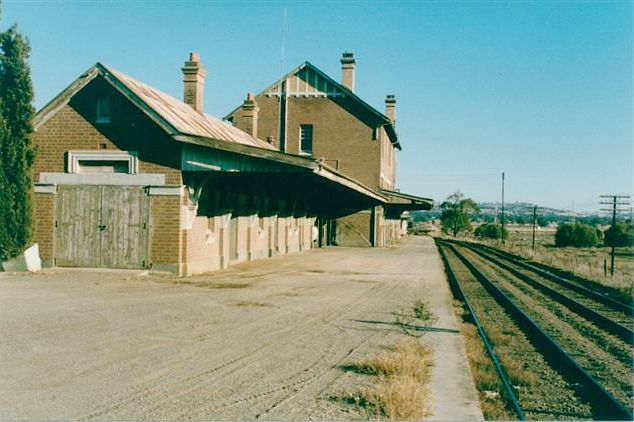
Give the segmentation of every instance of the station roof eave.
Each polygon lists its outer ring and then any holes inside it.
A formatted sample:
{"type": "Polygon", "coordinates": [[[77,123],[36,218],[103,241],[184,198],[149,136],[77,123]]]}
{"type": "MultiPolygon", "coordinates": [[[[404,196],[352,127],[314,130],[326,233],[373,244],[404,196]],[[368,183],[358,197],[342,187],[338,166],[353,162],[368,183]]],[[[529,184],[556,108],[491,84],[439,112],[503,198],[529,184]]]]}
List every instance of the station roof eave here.
{"type": "Polygon", "coordinates": [[[404,212],[402,211],[423,210],[431,210],[434,205],[434,200],[429,198],[422,197],[384,189],[380,189],[380,193],[387,198],[388,201],[383,205],[388,210],[404,212]]]}

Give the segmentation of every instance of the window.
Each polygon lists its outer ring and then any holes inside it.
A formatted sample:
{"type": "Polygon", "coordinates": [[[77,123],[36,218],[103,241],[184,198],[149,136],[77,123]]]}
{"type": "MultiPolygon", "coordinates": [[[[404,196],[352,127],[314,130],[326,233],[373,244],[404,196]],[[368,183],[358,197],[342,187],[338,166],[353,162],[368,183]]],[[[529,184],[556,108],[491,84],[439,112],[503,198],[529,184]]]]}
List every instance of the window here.
{"type": "Polygon", "coordinates": [[[374,127],[372,130],[372,140],[378,140],[379,138],[380,131],[380,127],[374,127]]]}
{"type": "Polygon", "coordinates": [[[120,151],[94,150],[92,151],[68,151],[67,172],[70,173],[117,173],[138,174],[138,162],[137,153],[133,151],[120,151]]]}
{"type": "Polygon", "coordinates": [[[110,123],[111,119],[110,106],[110,100],[108,96],[98,97],[96,103],[96,116],[95,123],[110,123]]]}
{"type": "Polygon", "coordinates": [[[308,154],[312,155],[313,149],[313,125],[307,124],[301,124],[300,127],[300,153],[304,154],[308,154]]]}
{"type": "Polygon", "coordinates": [[[130,173],[129,165],[129,161],[125,160],[83,160],[79,159],[78,164],[77,173],[130,173]]]}

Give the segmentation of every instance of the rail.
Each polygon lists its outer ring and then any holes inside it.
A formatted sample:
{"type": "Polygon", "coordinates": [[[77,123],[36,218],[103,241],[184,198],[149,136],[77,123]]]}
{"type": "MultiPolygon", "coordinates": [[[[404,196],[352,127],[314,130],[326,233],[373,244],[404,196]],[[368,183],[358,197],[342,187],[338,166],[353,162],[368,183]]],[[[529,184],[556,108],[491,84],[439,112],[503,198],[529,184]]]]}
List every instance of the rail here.
{"type": "Polygon", "coordinates": [[[504,251],[486,245],[482,245],[468,242],[455,242],[458,244],[465,244],[484,249],[495,255],[510,261],[545,278],[569,288],[594,299],[599,302],[611,307],[616,310],[627,313],[634,316],[634,308],[629,305],[613,299],[598,292],[588,288],[579,285],[568,280],[563,277],[554,274],[536,266],[534,264],[527,262],[522,258],[504,251]]]}
{"type": "Polygon", "coordinates": [[[450,283],[466,306],[470,316],[476,326],[477,331],[503,385],[506,398],[511,405],[518,416],[519,420],[526,420],[524,413],[509,379],[492,347],[490,342],[472,307],[463,290],[449,263],[443,248],[439,247],[440,254],[446,270],[450,283]]]}
{"type": "Polygon", "coordinates": [[[553,299],[567,306],[569,309],[597,325],[597,326],[618,337],[625,342],[631,344],[634,340],[634,332],[628,328],[598,313],[578,302],[520,272],[506,264],[484,253],[476,247],[470,244],[464,244],[465,247],[473,251],[480,256],[510,273],[544,293],[553,299]]]}
{"type": "Polygon", "coordinates": [[[600,419],[621,420],[634,420],[634,414],[622,404],[586,371],[567,353],[525,313],[481,272],[463,255],[451,244],[446,243],[447,248],[451,250],[454,254],[483,286],[492,297],[512,316],[525,332],[542,351],[544,355],[554,367],[560,368],[560,371],[583,386],[585,399],[592,403],[595,415],[600,419]]]}

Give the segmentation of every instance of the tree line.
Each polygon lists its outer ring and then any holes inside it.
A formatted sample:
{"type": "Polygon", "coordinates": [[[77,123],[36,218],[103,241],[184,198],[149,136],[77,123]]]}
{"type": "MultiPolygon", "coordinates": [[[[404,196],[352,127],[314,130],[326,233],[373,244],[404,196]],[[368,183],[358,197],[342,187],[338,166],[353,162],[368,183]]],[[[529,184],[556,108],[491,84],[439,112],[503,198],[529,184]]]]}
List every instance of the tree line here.
{"type": "MultiPolygon", "coordinates": [[[[573,223],[563,222],[559,224],[555,236],[555,246],[591,247],[603,245],[617,247],[634,246],[634,225],[631,220],[621,221],[604,231],[598,227],[604,222],[598,218],[573,223]]],[[[455,237],[462,233],[473,233],[476,237],[498,239],[506,238],[508,234],[506,228],[499,224],[491,222],[485,222],[481,224],[473,231],[472,222],[477,221],[480,208],[477,203],[470,198],[466,198],[461,192],[456,192],[441,203],[439,219],[442,231],[455,237]]]]}

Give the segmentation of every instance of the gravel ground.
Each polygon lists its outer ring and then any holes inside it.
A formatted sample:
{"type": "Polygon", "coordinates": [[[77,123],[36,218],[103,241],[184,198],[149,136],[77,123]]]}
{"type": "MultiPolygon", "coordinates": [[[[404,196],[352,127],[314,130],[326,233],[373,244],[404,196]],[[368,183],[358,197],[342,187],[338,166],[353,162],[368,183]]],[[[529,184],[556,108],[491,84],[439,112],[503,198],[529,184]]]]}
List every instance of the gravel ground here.
{"type": "MultiPolygon", "coordinates": [[[[184,279],[164,275],[112,270],[49,269],[36,274],[0,274],[0,419],[358,419],[367,417],[343,398],[372,380],[367,376],[344,371],[345,366],[384,349],[404,336],[395,322],[396,314],[430,292],[425,266],[438,260],[430,239],[412,238],[394,247],[379,249],[332,248],[238,265],[228,270],[184,279]]],[[[439,343],[441,336],[455,335],[453,331],[437,327],[420,341],[439,343]]]]}

